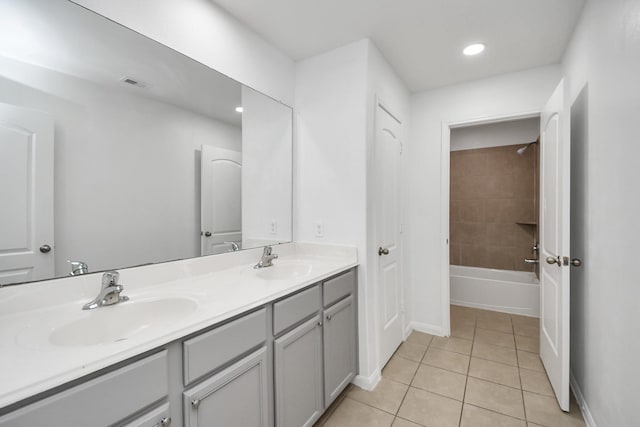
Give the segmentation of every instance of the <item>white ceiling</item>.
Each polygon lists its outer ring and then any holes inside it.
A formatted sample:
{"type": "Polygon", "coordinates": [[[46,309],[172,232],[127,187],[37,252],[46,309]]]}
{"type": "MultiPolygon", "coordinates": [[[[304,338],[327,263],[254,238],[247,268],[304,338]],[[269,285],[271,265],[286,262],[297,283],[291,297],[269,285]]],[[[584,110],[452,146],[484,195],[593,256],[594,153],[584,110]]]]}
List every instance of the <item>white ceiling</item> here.
{"type": "Polygon", "coordinates": [[[214,0],[218,4],[295,60],[303,59],[366,37],[370,37],[412,91],[419,91],[503,73],[557,63],[560,61],[583,7],[584,0],[269,0],[214,0]],[[474,42],[487,43],[486,52],[476,57],[465,57],[460,53],[464,46],[474,42]]]}
{"type": "MultiPolygon", "coordinates": [[[[133,95],[154,99],[238,126],[241,124],[241,115],[235,112],[235,107],[241,104],[241,84],[165,46],[67,1],[30,0],[17,2],[0,2],[0,56],[80,78],[117,91],[126,91],[133,95]],[[125,76],[146,84],[145,88],[131,86],[120,81],[125,76]]],[[[9,70],[0,69],[0,76],[9,70]]]]}

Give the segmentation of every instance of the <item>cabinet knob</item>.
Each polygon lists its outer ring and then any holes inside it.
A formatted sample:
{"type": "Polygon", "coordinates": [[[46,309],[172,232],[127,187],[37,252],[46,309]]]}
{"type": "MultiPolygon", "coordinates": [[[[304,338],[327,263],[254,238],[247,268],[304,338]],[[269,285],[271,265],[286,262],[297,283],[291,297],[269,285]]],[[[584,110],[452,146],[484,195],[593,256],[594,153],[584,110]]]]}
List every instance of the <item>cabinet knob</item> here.
{"type": "Polygon", "coordinates": [[[172,421],[170,417],[165,417],[161,419],[160,424],[161,427],[168,427],[170,426],[172,421]]]}
{"type": "Polygon", "coordinates": [[[332,317],[331,315],[327,315],[326,318],[327,321],[329,321],[333,318],[332,317]]]}
{"type": "Polygon", "coordinates": [[[195,399],[191,401],[191,404],[194,409],[196,409],[198,408],[200,404],[200,400],[199,399],[195,399]]]}
{"type": "Polygon", "coordinates": [[[318,321],[317,326],[317,327],[321,327],[322,326],[322,322],[320,321],[318,321]]]}

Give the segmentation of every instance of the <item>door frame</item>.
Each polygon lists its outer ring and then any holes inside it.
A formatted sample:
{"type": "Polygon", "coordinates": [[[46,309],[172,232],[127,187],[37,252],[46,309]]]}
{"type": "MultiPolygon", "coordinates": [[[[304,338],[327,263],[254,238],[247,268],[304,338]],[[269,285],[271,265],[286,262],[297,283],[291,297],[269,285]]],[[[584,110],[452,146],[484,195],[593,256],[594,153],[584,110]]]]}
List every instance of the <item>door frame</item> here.
{"type": "MultiPolygon", "coordinates": [[[[379,266],[378,261],[379,257],[376,252],[378,241],[378,208],[381,202],[377,192],[368,190],[373,197],[372,204],[372,233],[373,239],[367,245],[372,246],[367,250],[369,267],[367,269],[371,277],[373,285],[374,320],[376,341],[375,346],[375,353],[377,369],[381,371],[381,342],[380,338],[381,318],[379,310],[381,299],[379,292],[379,266]]],[[[402,176],[399,176],[398,204],[400,224],[399,228],[398,251],[400,294],[400,320],[402,328],[402,341],[407,340],[407,328],[405,299],[404,272],[404,219],[402,183],[402,176]]],[[[375,138],[378,124],[377,117],[377,109],[381,108],[400,124],[403,133],[397,137],[401,145],[400,163],[402,166],[404,149],[403,135],[405,131],[405,122],[377,94],[374,98],[373,119],[373,139],[371,143],[371,172],[374,179],[374,189],[376,182],[377,155],[375,138]]]]}
{"type": "Polygon", "coordinates": [[[441,239],[441,307],[442,317],[441,321],[442,327],[441,331],[443,336],[450,336],[451,332],[450,315],[450,272],[449,243],[450,223],[449,219],[450,211],[450,138],[452,129],[524,119],[540,117],[542,110],[536,110],[516,113],[507,112],[490,116],[467,118],[450,121],[442,121],[441,148],[441,229],[440,233],[441,239]]]}

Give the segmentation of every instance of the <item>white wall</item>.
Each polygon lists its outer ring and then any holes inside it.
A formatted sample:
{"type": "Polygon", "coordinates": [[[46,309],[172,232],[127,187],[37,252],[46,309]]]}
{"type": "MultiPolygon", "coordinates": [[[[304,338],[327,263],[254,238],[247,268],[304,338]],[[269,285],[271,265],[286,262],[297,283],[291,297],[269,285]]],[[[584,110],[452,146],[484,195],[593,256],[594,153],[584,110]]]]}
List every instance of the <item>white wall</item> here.
{"type": "Polygon", "coordinates": [[[65,275],[70,271],[67,259],[87,262],[91,271],[198,256],[200,252],[200,145],[206,144],[240,151],[241,141],[241,128],[159,102],[102,86],[55,72],[1,58],[0,102],[47,112],[55,119],[54,187],[55,259],[56,276],[65,275]]]}
{"type": "Polygon", "coordinates": [[[353,245],[358,247],[359,317],[360,374],[368,376],[375,370],[374,363],[370,358],[371,310],[366,270],[366,207],[367,69],[368,40],[363,40],[299,62],[296,68],[295,134],[296,138],[294,182],[294,225],[296,241],[353,245]],[[323,236],[317,236],[316,227],[319,222],[324,230],[323,236]]]}
{"type": "Polygon", "coordinates": [[[371,215],[373,204],[371,182],[372,149],[375,135],[374,121],[376,96],[384,100],[385,104],[400,117],[407,118],[409,95],[407,89],[374,45],[365,39],[300,62],[297,66],[295,114],[296,118],[295,219],[295,240],[312,242],[357,245],[360,265],[358,270],[359,286],[359,355],[360,376],[357,383],[365,387],[373,386],[379,377],[377,303],[374,285],[376,262],[371,249],[375,242],[375,218],[371,215]],[[317,236],[316,227],[319,222],[324,229],[324,236],[317,236]]]}
{"type": "Polygon", "coordinates": [[[525,119],[456,128],[451,131],[450,150],[455,151],[504,146],[513,145],[524,145],[536,141],[540,133],[540,122],[539,118],[530,118],[525,119]]]}
{"type": "Polygon", "coordinates": [[[638,194],[640,147],[637,140],[640,133],[640,85],[637,80],[640,75],[640,2],[620,0],[588,1],[579,25],[564,59],[563,68],[569,79],[572,101],[583,94],[574,105],[572,117],[576,123],[572,128],[574,135],[572,142],[574,177],[583,177],[580,187],[572,185],[572,207],[583,207],[572,212],[572,230],[583,234],[572,236],[572,257],[581,257],[584,263],[581,271],[573,270],[571,278],[571,366],[574,382],[584,399],[593,422],[599,427],[637,425],[637,403],[640,397],[637,381],[640,377],[640,366],[637,361],[640,353],[640,292],[637,269],[640,205],[638,194]]]}
{"type": "Polygon", "coordinates": [[[243,247],[252,247],[280,242],[292,241],[292,148],[292,109],[246,87],[242,87],[242,156],[243,160],[242,175],[242,231],[243,247]],[[272,222],[275,222],[275,230],[272,230],[272,222]]]}
{"type": "Polygon", "coordinates": [[[466,83],[419,93],[412,96],[409,137],[409,143],[406,148],[407,170],[405,185],[409,188],[404,207],[407,214],[405,233],[406,240],[405,275],[411,292],[410,307],[413,328],[438,334],[442,333],[442,318],[441,297],[443,264],[448,265],[448,251],[444,251],[441,230],[441,214],[443,207],[441,203],[442,124],[519,113],[537,112],[541,109],[561,78],[561,69],[557,66],[550,66],[466,83]]]}
{"type": "Polygon", "coordinates": [[[294,95],[294,64],[292,60],[264,40],[210,0],[74,0],[74,2],[103,15],[144,35],[156,40],[238,81],[289,105],[293,105],[294,95]]]}

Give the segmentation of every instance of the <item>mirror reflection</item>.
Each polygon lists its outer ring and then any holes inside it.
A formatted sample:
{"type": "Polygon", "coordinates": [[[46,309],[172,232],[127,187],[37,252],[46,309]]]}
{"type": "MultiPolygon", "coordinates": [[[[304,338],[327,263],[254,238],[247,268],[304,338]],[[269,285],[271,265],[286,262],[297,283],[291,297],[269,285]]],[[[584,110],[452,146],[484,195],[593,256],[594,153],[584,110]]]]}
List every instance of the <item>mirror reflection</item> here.
{"type": "Polygon", "coordinates": [[[291,241],[292,119],[292,109],[154,41],[66,1],[30,0],[0,3],[0,200],[0,285],[17,283],[213,254],[291,241]]]}

